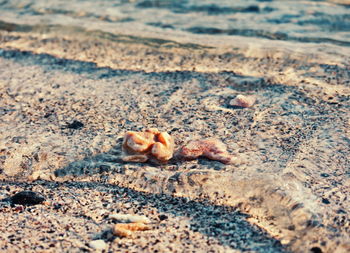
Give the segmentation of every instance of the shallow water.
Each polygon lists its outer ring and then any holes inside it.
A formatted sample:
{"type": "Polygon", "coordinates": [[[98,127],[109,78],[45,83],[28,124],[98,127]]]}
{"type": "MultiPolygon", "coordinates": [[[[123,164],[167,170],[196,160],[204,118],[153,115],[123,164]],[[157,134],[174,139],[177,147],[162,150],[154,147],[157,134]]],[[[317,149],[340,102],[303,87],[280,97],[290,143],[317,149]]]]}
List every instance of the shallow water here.
{"type": "Polygon", "coordinates": [[[1,104],[1,164],[4,176],[23,180],[34,171],[56,175],[42,178],[58,180],[94,180],[112,183],[151,193],[165,193],[195,199],[208,199],[216,204],[233,206],[250,215],[250,220],[296,251],[316,246],[330,252],[345,249],[349,231],[349,220],[341,210],[349,210],[349,101],[350,11],[349,2],[323,1],[209,1],[184,1],[0,1],[0,68],[6,71],[0,72],[1,104]],[[123,164],[120,160],[120,136],[127,130],[145,127],[157,127],[171,132],[179,146],[192,138],[216,136],[228,144],[229,149],[244,161],[237,165],[224,166],[219,163],[200,159],[192,162],[173,161],[164,167],[147,164],[123,164]],[[229,101],[239,93],[258,95],[258,104],[250,109],[231,108],[229,101]],[[76,119],[85,123],[81,130],[67,129],[66,124],[76,119]]]}
{"type": "Polygon", "coordinates": [[[274,40],[279,40],[309,42],[322,42],[345,46],[349,46],[350,39],[348,31],[350,30],[350,22],[349,6],[334,3],[330,1],[236,1],[197,1],[193,0],[167,1],[157,1],[153,0],[137,1],[21,1],[1,1],[1,16],[3,21],[24,24],[43,24],[71,26],[76,25],[106,31],[115,31],[122,30],[133,35],[137,33],[143,34],[150,33],[158,34],[159,37],[163,37],[162,33],[186,33],[192,34],[237,35],[251,37],[266,38],[274,40]]]}

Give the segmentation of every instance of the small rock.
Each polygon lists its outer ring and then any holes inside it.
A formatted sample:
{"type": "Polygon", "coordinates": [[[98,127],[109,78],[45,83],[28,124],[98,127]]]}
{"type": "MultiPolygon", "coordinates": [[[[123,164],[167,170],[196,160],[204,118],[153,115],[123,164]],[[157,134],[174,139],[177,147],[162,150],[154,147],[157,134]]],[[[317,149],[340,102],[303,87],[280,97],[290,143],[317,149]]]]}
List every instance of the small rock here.
{"type": "Polygon", "coordinates": [[[60,203],[54,203],[53,206],[54,211],[55,210],[59,210],[62,206],[62,204],[60,203]]]}
{"type": "Polygon", "coordinates": [[[73,129],[79,129],[84,127],[84,124],[82,122],[75,120],[73,122],[66,125],[66,128],[73,129]]]}
{"type": "Polygon", "coordinates": [[[343,209],[341,208],[337,210],[337,214],[346,214],[346,211],[343,209]]]}
{"type": "Polygon", "coordinates": [[[282,245],[288,245],[290,242],[290,240],[288,239],[282,239],[281,242],[282,245]]]}
{"type": "Polygon", "coordinates": [[[104,240],[94,240],[89,242],[89,247],[96,250],[101,250],[101,251],[106,249],[107,247],[107,245],[104,240]]]}
{"type": "Polygon", "coordinates": [[[310,249],[310,252],[315,253],[321,253],[324,251],[320,250],[322,249],[318,247],[314,247],[310,249]]]}
{"type": "Polygon", "coordinates": [[[31,191],[24,191],[17,193],[8,199],[12,204],[27,205],[32,205],[41,204],[45,199],[43,196],[38,193],[31,191]]]}
{"type": "Polygon", "coordinates": [[[163,214],[162,214],[160,215],[159,216],[159,220],[162,221],[168,219],[168,216],[163,214]]]}
{"type": "Polygon", "coordinates": [[[324,198],[322,198],[322,203],[326,204],[330,204],[330,201],[328,199],[324,198]]]}
{"type": "Polygon", "coordinates": [[[24,211],[24,207],[21,205],[17,206],[13,209],[13,211],[18,212],[23,212],[24,211]]]}
{"type": "Polygon", "coordinates": [[[35,171],[30,175],[28,176],[28,180],[31,181],[35,181],[41,179],[41,180],[45,180],[50,181],[48,180],[53,180],[55,179],[55,175],[52,173],[48,171],[38,170],[39,171],[35,171]]]}
{"type": "Polygon", "coordinates": [[[29,181],[35,181],[39,179],[40,179],[41,171],[34,171],[28,178],[29,181]]]}
{"type": "Polygon", "coordinates": [[[322,173],[320,174],[321,176],[326,178],[330,176],[328,173],[322,173]]]}

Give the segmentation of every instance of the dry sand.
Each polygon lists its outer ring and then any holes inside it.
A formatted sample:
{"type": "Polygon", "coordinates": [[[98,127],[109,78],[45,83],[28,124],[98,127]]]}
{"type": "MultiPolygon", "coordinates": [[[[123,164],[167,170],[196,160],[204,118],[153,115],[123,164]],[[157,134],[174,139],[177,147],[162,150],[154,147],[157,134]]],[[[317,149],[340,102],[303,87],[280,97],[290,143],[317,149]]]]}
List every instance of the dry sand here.
{"type": "MultiPolygon", "coordinates": [[[[43,1],[3,1],[0,5],[0,157],[0,198],[6,198],[17,192],[30,189],[42,193],[49,203],[27,207],[12,206],[5,202],[0,203],[0,251],[24,251],[78,252],[91,250],[88,242],[100,238],[107,243],[108,251],[135,252],[243,252],[346,252],[350,250],[350,188],[349,172],[350,140],[350,96],[349,33],[345,30],[348,7],[328,2],[309,2],[281,4],[277,1],[250,1],[259,7],[228,8],[217,5],[200,5],[195,1],[179,1],[179,5],[156,1],[121,1],[114,7],[107,1],[99,8],[88,0],[76,12],[68,11],[62,0],[49,8],[43,1]],[[155,127],[172,134],[178,147],[195,138],[215,137],[221,139],[241,159],[241,163],[229,165],[203,159],[188,162],[172,160],[166,165],[123,163],[120,158],[122,135],[127,130],[141,130],[145,127],[155,127]],[[144,215],[152,220],[151,231],[136,232],[134,238],[118,238],[111,234],[112,222],[107,215],[115,212],[144,215]],[[257,104],[251,108],[234,108],[229,102],[239,94],[258,96],[257,104]],[[258,18],[249,25],[259,25],[254,33],[248,26],[241,30],[224,25],[231,19],[244,23],[252,12],[258,18]],[[170,22],[173,27],[158,25],[154,17],[170,22]],[[274,31],[261,21],[274,19],[274,31]],[[288,10],[293,10],[296,22],[287,18],[288,10]],[[206,27],[197,25],[204,20],[208,22],[206,27]],[[315,33],[304,32],[313,27],[315,33]],[[212,11],[225,12],[220,16],[212,11]],[[97,8],[92,16],[91,7],[97,8]],[[282,36],[279,29],[287,32],[282,36]]],[[[70,7],[77,10],[79,3],[73,1],[70,7]]]]}

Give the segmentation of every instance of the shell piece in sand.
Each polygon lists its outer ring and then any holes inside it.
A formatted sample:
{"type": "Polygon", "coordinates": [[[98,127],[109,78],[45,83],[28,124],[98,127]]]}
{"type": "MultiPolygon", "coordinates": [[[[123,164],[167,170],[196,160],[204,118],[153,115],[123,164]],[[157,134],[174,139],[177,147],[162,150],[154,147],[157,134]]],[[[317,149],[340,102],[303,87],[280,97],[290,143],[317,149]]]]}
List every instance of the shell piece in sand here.
{"type": "Polygon", "coordinates": [[[232,155],[227,152],[226,145],[217,139],[206,139],[202,140],[197,140],[191,141],[180,149],[178,154],[180,158],[188,159],[190,160],[195,159],[201,156],[207,157],[209,159],[218,161],[227,164],[233,163],[236,158],[232,155]]]}
{"type": "Polygon", "coordinates": [[[166,132],[161,132],[155,128],[151,128],[141,132],[128,131],[124,136],[123,145],[122,144],[123,155],[122,160],[128,162],[145,162],[149,160],[152,160],[163,163],[166,162],[172,158],[174,150],[174,141],[172,137],[166,132]]]}
{"type": "Polygon", "coordinates": [[[127,223],[129,224],[123,223],[118,223],[114,225],[113,230],[113,234],[120,237],[130,237],[132,236],[132,232],[137,231],[142,231],[149,230],[150,228],[149,226],[142,223],[127,223]]]}
{"type": "Polygon", "coordinates": [[[122,214],[117,213],[109,215],[109,218],[116,220],[125,222],[142,223],[147,224],[151,222],[150,219],[145,216],[136,215],[126,214],[122,214]]]}
{"type": "Polygon", "coordinates": [[[233,99],[230,101],[230,105],[233,106],[237,106],[246,108],[251,107],[255,104],[256,100],[256,96],[252,95],[247,96],[243,95],[239,94],[241,95],[238,95],[233,99]]]}

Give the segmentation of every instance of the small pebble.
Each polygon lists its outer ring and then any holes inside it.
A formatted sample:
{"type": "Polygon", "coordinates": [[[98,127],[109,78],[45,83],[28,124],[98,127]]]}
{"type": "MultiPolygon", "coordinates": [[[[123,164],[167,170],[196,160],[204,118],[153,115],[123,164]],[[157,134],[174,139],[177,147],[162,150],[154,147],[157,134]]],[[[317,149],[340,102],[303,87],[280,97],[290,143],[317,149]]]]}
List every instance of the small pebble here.
{"type": "Polygon", "coordinates": [[[73,129],[79,129],[84,127],[84,124],[82,122],[75,120],[71,123],[68,123],[66,126],[66,128],[73,129]]]}
{"type": "Polygon", "coordinates": [[[321,176],[326,178],[330,176],[328,173],[322,173],[320,174],[321,176]]]}
{"type": "Polygon", "coordinates": [[[62,204],[58,203],[54,203],[53,206],[54,211],[55,210],[59,210],[62,206],[62,204]]]}
{"type": "Polygon", "coordinates": [[[163,214],[162,214],[160,215],[159,216],[159,220],[162,221],[168,219],[168,216],[163,214]]]}
{"type": "Polygon", "coordinates": [[[104,240],[94,240],[89,242],[89,247],[96,250],[105,250],[107,247],[107,245],[104,240]]]}
{"type": "Polygon", "coordinates": [[[21,205],[17,206],[13,209],[13,210],[17,212],[22,212],[24,209],[25,208],[21,205]]]}
{"type": "Polygon", "coordinates": [[[45,201],[45,198],[41,195],[38,193],[31,191],[24,191],[17,193],[8,199],[12,204],[27,205],[33,205],[40,204],[45,201]]]}
{"type": "Polygon", "coordinates": [[[49,181],[54,179],[54,175],[51,173],[47,171],[37,170],[39,171],[34,171],[28,178],[29,181],[35,181],[41,179],[41,180],[45,180],[49,181]]]}
{"type": "Polygon", "coordinates": [[[328,199],[324,198],[322,198],[322,203],[326,204],[330,204],[330,201],[328,199]]]}

